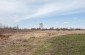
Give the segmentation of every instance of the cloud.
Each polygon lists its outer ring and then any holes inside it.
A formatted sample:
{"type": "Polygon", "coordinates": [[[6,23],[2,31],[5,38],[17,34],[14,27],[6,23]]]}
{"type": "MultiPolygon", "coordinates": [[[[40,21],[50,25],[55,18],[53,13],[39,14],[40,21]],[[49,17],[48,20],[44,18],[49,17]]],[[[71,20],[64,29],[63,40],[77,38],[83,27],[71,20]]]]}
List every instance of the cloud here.
{"type": "Polygon", "coordinates": [[[70,1],[66,0],[0,0],[0,21],[3,23],[7,22],[5,23],[9,22],[7,23],[14,22],[18,22],[28,19],[35,18],[39,17],[37,18],[42,17],[49,16],[50,14],[50,16],[54,13],[55,13],[54,16],[55,14],[59,15],[60,14],[61,16],[62,13],[66,15],[67,13],[66,12],[70,13],[71,12],[76,13],[76,9],[78,11],[77,14],[80,10],[84,9],[83,10],[85,9],[85,5],[84,7],[85,3],[84,4],[85,0],[68,0],[70,1]]]}
{"type": "Polygon", "coordinates": [[[75,10],[85,9],[85,6],[82,5],[85,5],[84,2],[84,0],[75,0],[73,1],[68,2],[70,1],[65,2],[67,1],[63,2],[56,2],[45,4],[38,9],[35,11],[37,12],[35,12],[31,15],[29,15],[25,17],[15,21],[17,21],[17,22],[28,19],[39,17],[48,15],[52,13],[52,12],[56,12],[56,14],[59,14],[60,12],[60,14],[68,12],[71,12],[71,14],[73,10],[73,13],[79,13],[76,11],[75,10]]]}
{"type": "Polygon", "coordinates": [[[3,13],[12,12],[10,11],[15,12],[18,8],[19,10],[19,6],[18,2],[14,2],[4,1],[0,1],[0,11],[1,13],[5,12],[3,13]]]}

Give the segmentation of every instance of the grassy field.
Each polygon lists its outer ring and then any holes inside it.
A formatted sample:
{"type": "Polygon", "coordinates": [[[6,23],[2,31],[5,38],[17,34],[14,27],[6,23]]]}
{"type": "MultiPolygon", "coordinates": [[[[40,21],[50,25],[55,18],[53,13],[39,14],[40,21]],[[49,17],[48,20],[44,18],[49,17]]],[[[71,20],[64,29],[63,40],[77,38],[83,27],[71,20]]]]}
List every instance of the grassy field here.
{"type": "Polygon", "coordinates": [[[76,35],[66,35],[58,37],[56,37],[46,40],[44,44],[37,49],[34,54],[35,55],[85,55],[85,34],[81,35],[83,34],[79,35],[78,34],[76,35]]]}
{"type": "MultiPolygon", "coordinates": [[[[11,36],[7,37],[9,36],[0,35],[3,37],[0,37],[1,38],[0,43],[0,55],[85,55],[85,34],[81,34],[82,32],[79,34],[73,34],[59,35],[59,37],[56,33],[54,34],[50,34],[54,37],[48,37],[51,35],[46,35],[50,33],[47,32],[48,33],[44,36],[46,37],[41,36],[42,35],[39,36],[40,35],[38,34],[45,33],[47,33],[45,32],[38,32],[40,33],[37,32],[38,35],[37,34],[36,36],[38,36],[40,37],[36,37],[35,36],[35,34],[36,34],[35,32],[32,36],[32,37],[26,39],[26,37],[30,37],[29,36],[27,33],[22,35],[20,34],[15,34],[17,35],[13,34],[16,36],[11,36]],[[17,38],[15,40],[14,37],[15,37],[17,38]],[[25,37],[23,38],[20,37],[25,37]],[[13,38],[9,38],[11,37],[13,38]]],[[[65,31],[61,32],[61,31],[57,33],[63,33],[61,34],[65,33],[65,31]]],[[[66,33],[68,33],[67,31],[66,33]]]]}

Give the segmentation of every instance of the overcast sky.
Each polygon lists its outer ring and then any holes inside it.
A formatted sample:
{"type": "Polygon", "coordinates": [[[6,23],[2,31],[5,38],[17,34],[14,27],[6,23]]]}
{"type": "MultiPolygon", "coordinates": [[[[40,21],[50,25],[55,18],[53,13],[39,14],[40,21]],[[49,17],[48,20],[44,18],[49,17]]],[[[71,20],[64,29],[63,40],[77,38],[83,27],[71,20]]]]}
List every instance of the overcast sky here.
{"type": "Polygon", "coordinates": [[[38,27],[41,22],[44,24],[44,27],[68,27],[81,28],[85,28],[85,0],[0,0],[0,23],[5,25],[12,26],[16,26],[18,24],[21,28],[25,28],[38,27]]]}

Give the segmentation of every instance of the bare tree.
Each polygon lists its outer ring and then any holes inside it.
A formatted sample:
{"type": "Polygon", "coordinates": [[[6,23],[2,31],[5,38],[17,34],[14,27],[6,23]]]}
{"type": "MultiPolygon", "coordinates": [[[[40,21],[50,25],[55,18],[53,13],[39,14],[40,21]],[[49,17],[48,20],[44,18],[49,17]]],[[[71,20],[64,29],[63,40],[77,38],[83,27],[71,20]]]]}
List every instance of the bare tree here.
{"type": "Polygon", "coordinates": [[[4,28],[4,25],[0,24],[0,28],[4,28]]]}
{"type": "Polygon", "coordinates": [[[40,23],[39,25],[39,29],[43,29],[43,23],[40,23]]]}

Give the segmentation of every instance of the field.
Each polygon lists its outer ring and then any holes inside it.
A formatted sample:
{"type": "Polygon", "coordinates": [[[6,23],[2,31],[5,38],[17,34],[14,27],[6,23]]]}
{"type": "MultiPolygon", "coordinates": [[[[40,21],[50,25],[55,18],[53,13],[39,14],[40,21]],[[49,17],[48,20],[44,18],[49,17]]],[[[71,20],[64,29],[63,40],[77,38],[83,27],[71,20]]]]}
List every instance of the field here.
{"type": "Polygon", "coordinates": [[[21,32],[16,32],[12,33],[12,32],[0,34],[0,55],[85,55],[85,30],[74,30],[70,31],[64,30],[66,31],[59,30],[61,31],[51,30],[33,30],[29,31],[21,32]]]}
{"type": "Polygon", "coordinates": [[[85,35],[80,35],[76,34],[78,35],[66,35],[58,37],[56,37],[46,40],[43,45],[42,45],[35,51],[34,55],[85,55],[85,35]]]}

